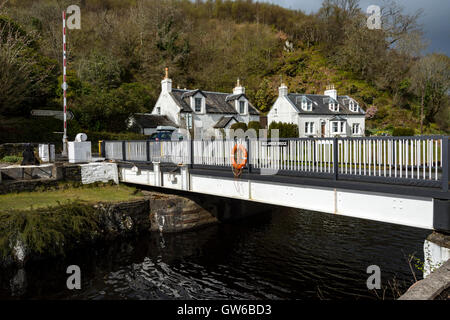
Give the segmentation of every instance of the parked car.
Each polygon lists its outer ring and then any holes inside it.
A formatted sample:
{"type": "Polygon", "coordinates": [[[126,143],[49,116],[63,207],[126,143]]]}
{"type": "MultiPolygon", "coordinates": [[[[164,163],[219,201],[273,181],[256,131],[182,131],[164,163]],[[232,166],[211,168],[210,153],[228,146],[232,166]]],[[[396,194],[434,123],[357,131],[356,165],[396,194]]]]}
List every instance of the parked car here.
{"type": "Polygon", "coordinates": [[[159,126],[161,127],[157,127],[157,131],[149,136],[148,140],[153,141],[164,141],[179,140],[183,140],[183,136],[176,132],[177,129],[173,127],[167,127],[159,126]]]}

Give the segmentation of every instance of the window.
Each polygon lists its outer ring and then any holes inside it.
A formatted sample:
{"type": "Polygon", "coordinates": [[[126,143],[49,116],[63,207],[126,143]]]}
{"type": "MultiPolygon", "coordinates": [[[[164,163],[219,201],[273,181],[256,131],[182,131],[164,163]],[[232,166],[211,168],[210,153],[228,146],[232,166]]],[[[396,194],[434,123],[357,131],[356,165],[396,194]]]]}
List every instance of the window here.
{"type": "Polygon", "coordinates": [[[277,110],[278,109],[274,108],[274,115],[277,115],[277,110]]]}
{"type": "Polygon", "coordinates": [[[359,107],[358,103],[357,105],[353,100],[350,100],[349,105],[350,110],[353,112],[357,112],[359,107]]]}
{"type": "Polygon", "coordinates": [[[312,111],[312,102],[304,97],[302,100],[302,109],[306,111],[312,111]]]}
{"type": "Polygon", "coordinates": [[[314,122],[305,122],[305,134],[313,134],[314,132],[314,122]]]}
{"type": "Polygon", "coordinates": [[[200,98],[195,98],[195,112],[201,112],[202,108],[202,99],[200,98]]]}
{"type": "Polygon", "coordinates": [[[339,111],[339,105],[333,102],[330,102],[329,105],[330,110],[333,111],[339,111]]]}
{"type": "Polygon", "coordinates": [[[354,123],[352,126],[352,134],[360,134],[360,124],[358,123],[354,123]]]}
{"type": "Polygon", "coordinates": [[[240,114],[244,114],[245,112],[245,101],[239,101],[239,112],[240,114]]]}
{"type": "Polygon", "coordinates": [[[334,121],[330,124],[332,124],[332,133],[336,134],[339,133],[344,133],[345,126],[345,122],[343,121],[334,121]]]}
{"type": "Polygon", "coordinates": [[[157,114],[160,115],[161,113],[161,108],[159,107],[157,107],[157,114]]]}

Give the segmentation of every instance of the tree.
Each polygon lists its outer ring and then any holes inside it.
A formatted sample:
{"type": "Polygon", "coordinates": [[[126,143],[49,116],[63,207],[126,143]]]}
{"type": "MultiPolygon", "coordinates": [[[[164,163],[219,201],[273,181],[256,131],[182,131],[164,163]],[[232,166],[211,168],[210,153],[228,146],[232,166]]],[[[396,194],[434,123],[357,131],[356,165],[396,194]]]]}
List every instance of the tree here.
{"type": "Polygon", "coordinates": [[[258,90],[255,95],[254,101],[255,105],[260,111],[264,112],[264,113],[269,111],[274,101],[275,97],[272,90],[269,85],[269,82],[267,78],[264,78],[260,85],[258,90]]]}
{"type": "Polygon", "coordinates": [[[56,77],[50,79],[51,72],[55,69],[55,65],[47,58],[42,56],[38,53],[37,36],[33,33],[28,34],[12,20],[6,18],[0,17],[0,113],[10,115],[27,115],[33,104],[38,104],[46,100],[47,95],[54,94],[50,87],[56,84],[56,77]]]}
{"type": "Polygon", "coordinates": [[[448,103],[448,90],[450,90],[450,65],[448,57],[436,54],[430,54],[417,61],[411,69],[411,89],[420,99],[420,132],[423,133],[423,126],[425,118],[429,120],[433,119],[436,114],[443,108],[445,103],[448,103]]]}

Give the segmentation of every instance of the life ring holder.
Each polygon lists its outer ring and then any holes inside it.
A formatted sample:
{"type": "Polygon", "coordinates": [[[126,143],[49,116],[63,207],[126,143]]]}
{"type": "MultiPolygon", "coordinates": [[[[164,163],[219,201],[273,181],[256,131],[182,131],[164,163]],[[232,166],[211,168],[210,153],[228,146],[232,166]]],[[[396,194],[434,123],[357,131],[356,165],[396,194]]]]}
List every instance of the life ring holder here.
{"type": "Polygon", "coordinates": [[[248,152],[246,148],[241,144],[235,144],[232,150],[231,157],[232,170],[235,177],[237,178],[241,175],[242,171],[243,167],[244,168],[248,161],[248,152]],[[240,162],[236,161],[238,151],[239,153],[240,151],[243,155],[240,162]]]}

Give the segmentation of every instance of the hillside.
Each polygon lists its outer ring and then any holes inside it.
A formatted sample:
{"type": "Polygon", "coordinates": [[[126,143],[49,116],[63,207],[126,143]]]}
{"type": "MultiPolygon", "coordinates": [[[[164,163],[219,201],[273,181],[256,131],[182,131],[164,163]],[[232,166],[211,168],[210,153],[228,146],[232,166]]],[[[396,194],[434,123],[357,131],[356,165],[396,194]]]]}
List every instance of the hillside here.
{"type": "MultiPolygon", "coordinates": [[[[243,81],[250,99],[259,110],[266,114],[276,97],[281,79],[287,84],[291,92],[321,93],[327,84],[334,84],[340,94],[348,94],[356,98],[368,112],[367,127],[372,134],[391,131],[395,126],[412,127],[420,134],[421,111],[423,115],[423,134],[449,133],[450,113],[448,96],[450,63],[447,56],[435,54],[422,57],[416,48],[421,47],[420,30],[415,17],[396,10],[397,18],[393,17],[385,30],[369,30],[363,26],[366,18],[355,0],[337,1],[325,1],[319,12],[309,15],[274,5],[246,0],[215,0],[201,1],[173,0],[159,1],[155,0],[101,1],[11,0],[0,12],[0,60],[5,61],[0,68],[0,131],[13,132],[22,123],[32,127],[34,122],[41,129],[41,122],[28,117],[31,109],[61,109],[61,12],[70,4],[80,4],[82,15],[81,30],[68,31],[69,107],[76,115],[69,125],[76,130],[124,132],[125,120],[132,112],[150,112],[158,96],[164,67],[168,66],[175,86],[227,92],[231,91],[238,77],[243,81]],[[439,76],[423,80],[417,76],[427,59],[439,76]],[[17,56],[8,60],[6,54],[8,46],[17,50],[17,56]]],[[[41,130],[26,130],[33,133],[34,140],[41,130]]]]}

